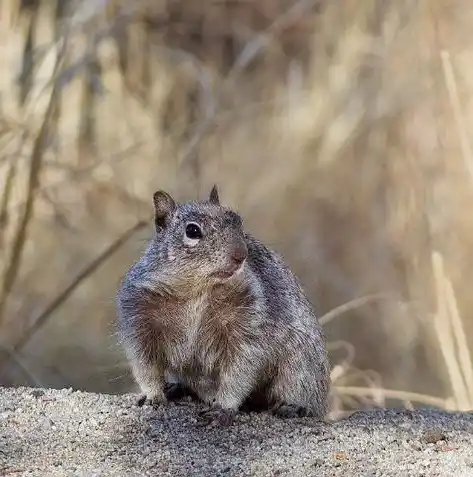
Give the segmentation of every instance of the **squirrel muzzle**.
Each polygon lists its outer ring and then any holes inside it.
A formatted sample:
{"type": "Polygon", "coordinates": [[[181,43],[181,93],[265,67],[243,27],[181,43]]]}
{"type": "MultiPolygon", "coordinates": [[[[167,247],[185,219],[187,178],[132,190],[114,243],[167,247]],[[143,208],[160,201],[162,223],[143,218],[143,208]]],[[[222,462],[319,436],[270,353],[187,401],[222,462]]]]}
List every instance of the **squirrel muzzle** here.
{"type": "Polygon", "coordinates": [[[239,241],[232,244],[229,249],[229,255],[228,262],[224,268],[213,275],[218,278],[227,279],[231,277],[241,269],[244,265],[245,260],[248,256],[248,249],[246,243],[243,241],[239,241]]]}

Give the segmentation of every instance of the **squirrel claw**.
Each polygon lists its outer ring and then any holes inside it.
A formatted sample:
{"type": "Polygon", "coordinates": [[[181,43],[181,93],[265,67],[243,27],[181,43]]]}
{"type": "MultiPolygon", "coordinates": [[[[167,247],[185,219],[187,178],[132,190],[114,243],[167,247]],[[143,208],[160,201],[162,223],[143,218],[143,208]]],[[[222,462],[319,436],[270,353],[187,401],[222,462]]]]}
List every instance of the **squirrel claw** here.
{"type": "Polygon", "coordinates": [[[214,422],[223,427],[227,427],[232,425],[234,421],[236,414],[236,410],[232,409],[225,409],[220,407],[214,406],[216,407],[211,407],[198,412],[198,422],[200,426],[206,426],[212,424],[214,422]]]}

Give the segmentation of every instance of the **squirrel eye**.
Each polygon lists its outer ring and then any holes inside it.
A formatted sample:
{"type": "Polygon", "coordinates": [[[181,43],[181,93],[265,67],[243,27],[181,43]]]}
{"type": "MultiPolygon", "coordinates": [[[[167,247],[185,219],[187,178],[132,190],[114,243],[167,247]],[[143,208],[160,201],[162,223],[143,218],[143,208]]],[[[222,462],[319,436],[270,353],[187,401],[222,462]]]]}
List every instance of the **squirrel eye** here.
{"type": "Polygon", "coordinates": [[[193,223],[189,223],[186,227],[185,233],[186,233],[187,238],[196,240],[202,238],[202,232],[200,228],[197,224],[193,223]]]}

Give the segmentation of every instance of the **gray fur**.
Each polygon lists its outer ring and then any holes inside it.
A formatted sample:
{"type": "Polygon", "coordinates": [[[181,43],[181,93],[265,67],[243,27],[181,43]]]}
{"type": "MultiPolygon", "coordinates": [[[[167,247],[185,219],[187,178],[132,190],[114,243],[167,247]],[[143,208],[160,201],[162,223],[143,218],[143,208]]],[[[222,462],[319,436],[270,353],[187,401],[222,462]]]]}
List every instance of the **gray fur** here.
{"type": "Polygon", "coordinates": [[[155,193],[156,232],[143,255],[129,270],[119,288],[117,299],[119,333],[136,381],[149,401],[166,403],[164,388],[167,381],[182,383],[214,408],[237,411],[252,394],[259,393],[282,415],[291,415],[291,409],[302,409],[304,413],[323,418],[327,411],[327,397],[329,390],[329,364],[325,347],[324,333],[300,284],[279,255],[245,232],[239,214],[219,204],[218,193],[215,186],[207,200],[178,204],[164,192],[155,193]],[[187,223],[199,224],[203,232],[201,241],[185,237],[187,223]],[[231,273],[246,255],[242,267],[228,279],[221,272],[231,273]]]}

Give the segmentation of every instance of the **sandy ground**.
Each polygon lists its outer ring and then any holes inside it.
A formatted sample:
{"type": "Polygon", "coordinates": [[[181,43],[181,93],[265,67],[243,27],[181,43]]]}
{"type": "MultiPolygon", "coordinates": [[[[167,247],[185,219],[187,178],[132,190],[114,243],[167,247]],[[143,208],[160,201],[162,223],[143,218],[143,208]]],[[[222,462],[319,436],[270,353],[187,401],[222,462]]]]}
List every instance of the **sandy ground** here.
{"type": "Polygon", "coordinates": [[[93,394],[68,390],[10,389],[0,388],[0,476],[7,476],[206,476],[461,476],[473,476],[473,414],[451,414],[434,411],[395,411],[377,410],[356,413],[348,419],[330,424],[320,424],[308,418],[283,420],[264,414],[239,414],[234,425],[228,429],[215,426],[200,427],[196,417],[196,404],[177,405],[173,404],[155,409],[149,406],[138,408],[135,404],[136,396],[128,395],[117,396],[93,394]]]}

